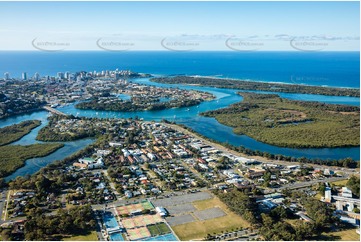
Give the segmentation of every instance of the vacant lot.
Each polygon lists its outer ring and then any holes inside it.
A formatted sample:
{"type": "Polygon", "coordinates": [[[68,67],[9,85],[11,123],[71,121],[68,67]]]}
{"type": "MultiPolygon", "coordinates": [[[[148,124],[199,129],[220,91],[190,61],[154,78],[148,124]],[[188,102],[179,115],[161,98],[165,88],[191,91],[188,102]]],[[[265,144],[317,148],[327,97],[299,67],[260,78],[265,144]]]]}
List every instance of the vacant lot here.
{"type": "Polygon", "coordinates": [[[85,235],[79,235],[66,238],[63,238],[64,241],[96,241],[98,240],[97,235],[95,231],[90,232],[89,234],[85,235]]]}
{"type": "Polygon", "coordinates": [[[225,204],[220,201],[217,197],[209,199],[200,201],[194,201],[193,204],[198,211],[193,213],[195,215],[203,210],[214,211],[218,211],[214,214],[221,215],[217,212],[224,212],[225,216],[218,217],[206,220],[199,220],[179,225],[172,226],[172,228],[181,240],[188,240],[203,239],[208,234],[219,233],[233,230],[234,229],[249,227],[249,223],[241,218],[241,217],[230,211],[225,204]],[[213,209],[216,208],[216,210],[213,209]]]}
{"type": "Polygon", "coordinates": [[[200,211],[195,211],[194,214],[199,220],[206,220],[221,217],[226,215],[226,213],[221,209],[217,207],[216,208],[212,208],[200,211]]]}
{"type": "Polygon", "coordinates": [[[170,215],[173,215],[187,213],[195,211],[197,209],[190,203],[187,203],[178,205],[174,206],[171,206],[167,207],[167,209],[170,215]]]}
{"type": "Polygon", "coordinates": [[[332,182],[333,185],[338,186],[346,186],[346,184],[348,180],[346,178],[345,180],[335,181],[337,182],[332,182]]]}
{"type": "Polygon", "coordinates": [[[162,206],[167,208],[167,210],[169,206],[173,206],[182,204],[191,203],[195,201],[200,200],[208,199],[212,197],[208,192],[198,192],[196,193],[184,194],[176,196],[168,197],[170,198],[159,199],[153,200],[152,203],[156,206],[162,206]]]}
{"type": "Polygon", "coordinates": [[[351,229],[346,229],[341,231],[335,232],[323,233],[320,237],[319,239],[322,240],[332,240],[351,241],[360,241],[360,235],[356,233],[356,228],[349,228],[351,229]]]}
{"type": "Polygon", "coordinates": [[[186,215],[180,215],[173,217],[167,217],[166,219],[170,226],[174,226],[189,223],[195,221],[195,219],[192,215],[188,214],[184,214],[186,215]]]}

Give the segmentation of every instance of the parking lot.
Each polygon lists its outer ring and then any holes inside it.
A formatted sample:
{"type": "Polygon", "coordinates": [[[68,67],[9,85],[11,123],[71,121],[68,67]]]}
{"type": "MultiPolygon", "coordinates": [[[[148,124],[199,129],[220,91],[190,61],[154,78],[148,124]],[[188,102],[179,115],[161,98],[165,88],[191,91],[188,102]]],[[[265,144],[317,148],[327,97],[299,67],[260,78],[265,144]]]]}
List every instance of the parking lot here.
{"type": "Polygon", "coordinates": [[[190,193],[188,194],[169,196],[171,197],[160,199],[155,199],[151,202],[156,206],[162,206],[166,208],[167,209],[172,206],[183,204],[190,204],[195,201],[209,199],[213,197],[210,193],[206,192],[198,192],[194,193],[190,193]]]}
{"type": "Polygon", "coordinates": [[[196,210],[196,208],[190,203],[183,203],[185,204],[181,204],[173,206],[168,206],[167,208],[167,212],[168,210],[169,214],[174,215],[182,214],[192,212],[196,210]]]}
{"type": "Polygon", "coordinates": [[[166,217],[166,221],[172,226],[189,223],[196,221],[202,221],[215,218],[221,217],[227,214],[221,209],[217,207],[203,210],[199,210],[192,204],[192,202],[210,199],[214,196],[208,192],[196,192],[194,193],[185,194],[179,195],[174,195],[167,198],[161,199],[157,199],[152,201],[155,206],[159,206],[163,207],[168,211],[170,216],[166,217]]]}
{"type": "Polygon", "coordinates": [[[169,224],[169,225],[173,226],[187,223],[195,221],[195,219],[192,215],[188,214],[184,215],[182,215],[171,217],[167,217],[166,220],[169,224]]]}
{"type": "Polygon", "coordinates": [[[212,208],[208,209],[200,211],[195,211],[194,214],[199,220],[206,220],[215,218],[225,216],[226,214],[222,209],[218,208],[212,208]]]}

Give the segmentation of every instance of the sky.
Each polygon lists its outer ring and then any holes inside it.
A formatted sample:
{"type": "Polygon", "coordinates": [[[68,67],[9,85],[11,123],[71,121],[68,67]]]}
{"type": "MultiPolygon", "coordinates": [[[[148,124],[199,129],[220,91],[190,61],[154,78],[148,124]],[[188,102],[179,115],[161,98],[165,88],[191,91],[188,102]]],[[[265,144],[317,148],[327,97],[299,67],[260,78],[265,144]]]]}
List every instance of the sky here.
{"type": "Polygon", "coordinates": [[[198,50],[222,50],[245,51],[261,50],[308,51],[359,51],[360,19],[360,9],[359,2],[0,2],[0,50],[41,50],[48,51],[71,50],[97,50],[118,51],[141,50],[171,50],[175,51],[198,50]]]}

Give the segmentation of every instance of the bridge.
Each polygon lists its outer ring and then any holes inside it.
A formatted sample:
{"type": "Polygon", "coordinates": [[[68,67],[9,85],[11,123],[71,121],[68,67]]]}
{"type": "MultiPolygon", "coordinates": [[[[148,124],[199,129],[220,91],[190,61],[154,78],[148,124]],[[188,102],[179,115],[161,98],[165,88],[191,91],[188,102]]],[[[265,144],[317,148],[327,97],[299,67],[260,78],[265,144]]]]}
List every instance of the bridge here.
{"type": "Polygon", "coordinates": [[[48,106],[44,106],[43,108],[48,111],[54,114],[64,116],[68,116],[68,115],[62,112],[60,112],[60,111],[48,106]]]}

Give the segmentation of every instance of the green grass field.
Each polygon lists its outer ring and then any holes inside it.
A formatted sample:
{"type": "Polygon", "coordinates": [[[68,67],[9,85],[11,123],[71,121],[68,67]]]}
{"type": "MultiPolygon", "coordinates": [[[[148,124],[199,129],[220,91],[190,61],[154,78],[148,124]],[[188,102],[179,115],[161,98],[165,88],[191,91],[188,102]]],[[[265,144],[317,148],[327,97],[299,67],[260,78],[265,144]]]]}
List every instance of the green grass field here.
{"type": "Polygon", "coordinates": [[[342,180],[330,183],[336,186],[341,186],[339,187],[346,186],[346,184],[348,180],[347,179],[343,180],[342,180]]]}
{"type": "Polygon", "coordinates": [[[165,234],[171,233],[171,231],[168,226],[164,223],[157,223],[159,224],[149,225],[148,224],[147,228],[151,234],[152,237],[160,235],[165,234]]]}
{"type": "Polygon", "coordinates": [[[98,241],[97,235],[95,231],[91,231],[89,234],[85,235],[78,235],[70,237],[64,238],[62,239],[65,241],[98,241]]]}
{"type": "Polygon", "coordinates": [[[322,233],[322,235],[315,239],[318,240],[325,240],[329,241],[333,240],[344,241],[360,241],[360,235],[356,233],[356,228],[349,228],[351,229],[347,229],[335,232],[322,233]]]}
{"type": "Polygon", "coordinates": [[[141,206],[142,205],[144,209],[154,209],[154,206],[148,201],[144,201],[146,202],[141,202],[141,206]]]}

